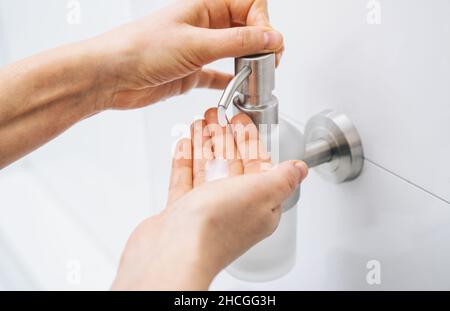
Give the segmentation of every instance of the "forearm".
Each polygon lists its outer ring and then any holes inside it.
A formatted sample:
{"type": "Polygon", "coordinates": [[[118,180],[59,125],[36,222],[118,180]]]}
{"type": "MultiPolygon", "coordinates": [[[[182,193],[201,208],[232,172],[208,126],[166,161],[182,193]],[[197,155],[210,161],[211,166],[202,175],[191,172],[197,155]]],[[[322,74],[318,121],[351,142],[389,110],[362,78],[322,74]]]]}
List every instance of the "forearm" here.
{"type": "Polygon", "coordinates": [[[85,42],[59,48],[34,56],[6,67],[0,70],[0,168],[4,167],[52,139],[79,121],[102,110],[106,101],[110,102],[114,81],[108,81],[104,59],[92,43],[85,42]]]}

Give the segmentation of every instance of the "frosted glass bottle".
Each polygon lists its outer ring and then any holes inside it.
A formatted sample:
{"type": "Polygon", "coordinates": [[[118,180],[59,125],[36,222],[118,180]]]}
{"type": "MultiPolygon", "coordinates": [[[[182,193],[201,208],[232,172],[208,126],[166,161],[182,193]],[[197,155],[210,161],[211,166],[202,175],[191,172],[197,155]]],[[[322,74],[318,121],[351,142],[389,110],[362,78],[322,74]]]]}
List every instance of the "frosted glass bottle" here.
{"type": "MultiPolygon", "coordinates": [[[[226,113],[228,108],[233,102],[235,114],[243,113],[249,116],[257,127],[262,144],[267,150],[274,164],[287,160],[293,160],[302,159],[304,152],[304,143],[302,134],[295,125],[279,117],[279,101],[273,93],[275,86],[275,73],[276,57],[273,53],[240,57],[235,60],[235,75],[225,90],[218,104],[218,119],[222,126],[227,126],[226,113]]],[[[285,274],[295,265],[296,255],[297,204],[300,193],[299,189],[284,203],[284,212],[277,230],[268,238],[256,245],[228,267],[228,271],[237,278],[250,281],[270,281],[285,274]]]]}
{"type": "MultiPolygon", "coordinates": [[[[235,261],[226,269],[233,276],[244,281],[255,282],[260,282],[271,281],[281,277],[288,273],[294,266],[296,262],[297,242],[297,207],[300,196],[300,188],[284,203],[284,210],[279,225],[275,232],[269,237],[256,245],[235,261]]],[[[280,118],[280,124],[276,127],[272,127],[271,135],[272,147],[276,146],[279,148],[272,148],[272,156],[276,163],[289,160],[302,158],[304,151],[303,135],[299,129],[299,126],[290,121],[285,118],[280,118]]],[[[268,140],[264,137],[260,137],[265,141],[268,140]]]]}
{"type": "Polygon", "coordinates": [[[294,267],[296,260],[297,214],[297,205],[283,214],[279,226],[273,235],[259,243],[252,248],[246,253],[231,264],[227,270],[231,275],[239,279],[251,282],[261,282],[270,281],[281,277],[288,273],[294,267]]]}

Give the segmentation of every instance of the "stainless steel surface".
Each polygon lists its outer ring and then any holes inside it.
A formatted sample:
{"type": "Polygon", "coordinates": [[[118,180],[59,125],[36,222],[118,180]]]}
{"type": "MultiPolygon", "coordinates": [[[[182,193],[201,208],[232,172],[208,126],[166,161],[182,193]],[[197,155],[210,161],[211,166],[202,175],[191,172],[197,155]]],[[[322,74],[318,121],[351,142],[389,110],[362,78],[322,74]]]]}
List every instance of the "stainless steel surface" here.
{"type": "Polygon", "coordinates": [[[263,142],[267,147],[269,153],[272,148],[272,126],[279,124],[278,115],[278,100],[272,93],[275,86],[275,54],[256,55],[235,59],[235,76],[225,90],[218,104],[218,121],[221,126],[226,126],[228,122],[226,112],[232,100],[235,107],[235,113],[246,113],[260,129],[260,135],[263,142]],[[234,96],[237,91],[237,95],[234,96]]]}
{"type": "Polygon", "coordinates": [[[244,113],[248,115],[253,121],[257,126],[262,125],[279,124],[278,105],[279,105],[278,100],[274,95],[265,102],[265,106],[249,107],[246,105],[241,96],[236,96],[233,102],[235,107],[235,113],[244,113]]]}
{"type": "Polygon", "coordinates": [[[364,154],[361,140],[357,130],[349,119],[344,115],[331,110],[327,110],[313,117],[307,124],[305,128],[305,142],[306,146],[305,155],[302,159],[316,169],[318,173],[328,180],[338,183],[352,180],[360,175],[363,167],[364,154]],[[326,145],[328,143],[328,152],[326,145]]]}
{"type": "Polygon", "coordinates": [[[256,55],[243,57],[235,59],[235,77],[229,84],[225,90],[218,104],[218,112],[219,122],[222,126],[226,126],[226,112],[231,101],[233,101],[236,111],[248,114],[257,126],[263,124],[269,126],[273,124],[278,124],[278,100],[272,93],[275,87],[275,54],[270,54],[256,55]],[[236,92],[238,92],[237,96],[233,97],[236,92]]]}
{"type": "Polygon", "coordinates": [[[244,96],[243,103],[248,106],[263,106],[266,104],[266,100],[270,99],[275,88],[275,75],[276,59],[275,54],[271,53],[269,54],[257,55],[238,58],[235,61],[235,72],[239,72],[246,67],[251,67],[251,74],[239,87],[237,91],[244,96]]]}
{"type": "Polygon", "coordinates": [[[250,116],[256,125],[262,125],[279,124],[278,113],[278,100],[272,93],[275,87],[275,54],[266,54],[242,57],[235,60],[235,71],[240,72],[243,68],[250,67],[252,72],[247,79],[238,87],[237,91],[239,95],[235,97],[233,102],[237,112],[245,113],[250,116]]]}
{"type": "Polygon", "coordinates": [[[304,156],[303,161],[307,163],[310,168],[315,167],[321,164],[328,162],[332,160],[332,152],[331,147],[327,140],[319,139],[316,141],[310,142],[305,148],[306,151],[304,156]]]}
{"type": "Polygon", "coordinates": [[[237,88],[238,94],[234,99],[235,113],[246,113],[259,128],[262,142],[267,146],[267,149],[270,153],[274,147],[272,140],[272,125],[279,125],[278,106],[278,99],[272,93],[275,87],[275,53],[268,54],[242,57],[235,60],[235,68],[236,72],[240,72],[243,68],[250,67],[252,72],[247,79],[237,88]]]}
{"type": "Polygon", "coordinates": [[[226,116],[226,112],[239,86],[249,77],[252,72],[251,66],[243,66],[237,71],[235,76],[230,82],[226,88],[219,102],[218,106],[219,122],[221,126],[226,126],[227,124],[226,116]]]}

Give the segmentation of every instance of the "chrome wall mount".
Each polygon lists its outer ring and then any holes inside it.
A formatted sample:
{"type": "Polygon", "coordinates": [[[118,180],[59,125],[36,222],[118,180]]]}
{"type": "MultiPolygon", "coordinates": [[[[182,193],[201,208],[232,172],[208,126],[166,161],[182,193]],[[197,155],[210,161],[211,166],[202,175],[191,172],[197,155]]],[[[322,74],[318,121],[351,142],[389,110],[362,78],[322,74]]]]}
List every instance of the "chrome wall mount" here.
{"type": "MultiPolygon", "coordinates": [[[[317,172],[327,180],[338,183],[349,181],[359,176],[363,167],[364,154],[361,139],[357,130],[348,117],[343,114],[330,110],[325,111],[315,116],[308,121],[305,128],[304,134],[289,122],[278,116],[278,100],[272,93],[275,88],[275,54],[267,54],[242,57],[235,60],[235,76],[226,89],[219,103],[218,108],[219,123],[223,126],[227,125],[226,111],[232,101],[237,112],[243,112],[250,116],[256,125],[280,124],[280,160],[302,159],[312,168],[316,168],[317,172]]],[[[298,194],[291,200],[297,202],[298,194]]],[[[266,138],[271,136],[263,133],[266,138]]]]}
{"type": "Polygon", "coordinates": [[[306,123],[304,140],[305,146],[305,153],[302,159],[311,167],[317,167],[316,171],[327,180],[338,183],[350,181],[359,176],[363,167],[364,154],[361,139],[357,130],[351,121],[346,115],[330,110],[321,113],[315,116],[306,123]]]}

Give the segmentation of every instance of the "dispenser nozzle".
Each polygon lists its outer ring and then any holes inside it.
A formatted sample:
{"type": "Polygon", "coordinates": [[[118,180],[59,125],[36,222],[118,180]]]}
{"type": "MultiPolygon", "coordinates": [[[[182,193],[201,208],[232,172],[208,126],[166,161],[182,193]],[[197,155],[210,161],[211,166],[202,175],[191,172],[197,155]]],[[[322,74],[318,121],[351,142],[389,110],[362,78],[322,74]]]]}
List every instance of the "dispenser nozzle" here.
{"type": "Polygon", "coordinates": [[[219,102],[218,107],[218,121],[220,126],[224,127],[228,125],[228,120],[226,114],[226,112],[232,100],[234,95],[239,87],[252,73],[252,69],[248,66],[244,66],[236,75],[230,82],[224,92],[219,102]]]}

